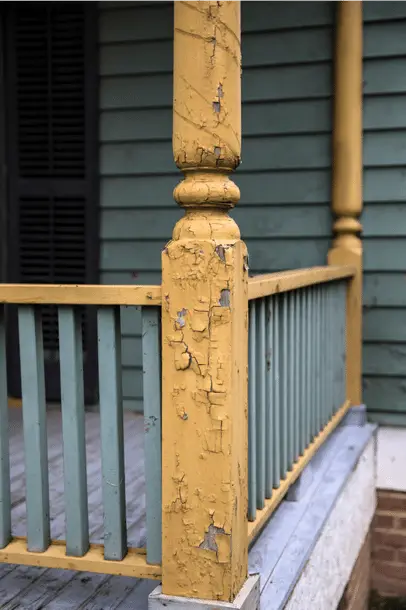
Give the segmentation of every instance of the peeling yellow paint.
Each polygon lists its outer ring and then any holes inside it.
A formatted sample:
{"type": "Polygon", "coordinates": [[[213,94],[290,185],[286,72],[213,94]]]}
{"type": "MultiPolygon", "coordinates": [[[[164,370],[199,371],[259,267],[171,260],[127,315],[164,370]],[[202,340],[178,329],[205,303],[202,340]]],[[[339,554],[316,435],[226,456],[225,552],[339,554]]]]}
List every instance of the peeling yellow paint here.
{"type": "Polygon", "coordinates": [[[247,320],[248,298],[247,252],[236,224],[227,213],[239,200],[239,190],[228,175],[240,162],[241,128],[240,2],[175,2],[174,120],[173,145],[175,161],[185,176],[174,192],[175,199],[185,210],[185,215],[175,226],[172,240],[162,253],[163,419],[163,592],[167,594],[230,601],[234,599],[247,576],[247,320]]]}
{"type": "Polygon", "coordinates": [[[361,404],[362,400],[362,281],[363,261],[362,242],[360,238],[362,227],[359,218],[362,212],[363,201],[362,196],[362,66],[363,60],[362,43],[363,29],[362,2],[358,0],[351,2],[339,1],[338,6],[337,23],[333,150],[332,210],[336,218],[333,227],[335,238],[333,247],[329,252],[328,259],[329,265],[351,265],[356,271],[349,284],[347,295],[347,350],[346,354],[347,396],[353,405],[361,404]]]}
{"type": "MultiPolygon", "coordinates": [[[[247,343],[246,322],[248,297],[246,272],[241,264],[246,251],[241,240],[220,244],[228,246],[226,260],[219,262],[223,268],[213,264],[218,241],[195,238],[193,248],[185,247],[187,238],[171,241],[163,255],[163,289],[170,295],[168,311],[163,312],[163,488],[164,531],[163,580],[166,593],[214,599],[233,599],[246,576],[247,537],[242,525],[246,523],[247,403],[247,343]],[[203,338],[196,331],[192,314],[203,293],[209,304],[207,332],[203,338]],[[218,554],[200,546],[214,517],[224,530],[218,554]],[[175,337],[173,331],[183,304],[187,312],[181,338],[175,337]],[[223,285],[229,286],[229,304],[223,308],[218,305],[218,296],[223,285]],[[196,247],[205,255],[194,258],[196,247]],[[198,489],[199,493],[189,494],[189,489],[198,489]],[[235,512],[236,497],[239,509],[235,512]],[[238,463],[245,464],[239,470],[238,463]],[[184,254],[179,261],[179,252],[184,254]],[[176,561],[173,553],[176,548],[176,561]]],[[[205,213],[203,223],[210,222],[205,213]]]]}
{"type": "Polygon", "coordinates": [[[240,162],[241,140],[241,105],[240,2],[208,2],[175,2],[175,39],[174,52],[175,56],[173,146],[175,161],[180,169],[199,170],[199,175],[189,174],[176,190],[175,199],[184,205],[196,203],[196,196],[212,205],[224,202],[238,203],[239,197],[238,187],[223,173],[213,175],[209,170],[222,168],[227,172],[236,168],[240,162]]]}

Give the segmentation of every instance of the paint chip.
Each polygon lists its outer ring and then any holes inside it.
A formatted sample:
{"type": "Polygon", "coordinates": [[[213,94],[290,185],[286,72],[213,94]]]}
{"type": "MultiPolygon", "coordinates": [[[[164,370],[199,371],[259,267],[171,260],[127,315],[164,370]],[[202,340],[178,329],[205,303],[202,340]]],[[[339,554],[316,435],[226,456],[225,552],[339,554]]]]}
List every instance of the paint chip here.
{"type": "Polygon", "coordinates": [[[221,307],[229,307],[230,305],[230,290],[228,289],[224,289],[221,291],[219,303],[221,307]]]}

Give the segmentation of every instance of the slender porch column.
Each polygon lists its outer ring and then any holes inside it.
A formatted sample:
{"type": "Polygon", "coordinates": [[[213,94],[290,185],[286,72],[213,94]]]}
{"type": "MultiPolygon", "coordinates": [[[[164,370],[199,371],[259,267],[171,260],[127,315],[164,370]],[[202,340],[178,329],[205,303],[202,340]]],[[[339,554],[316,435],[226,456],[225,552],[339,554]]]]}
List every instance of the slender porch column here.
{"type": "Polygon", "coordinates": [[[175,162],[185,177],[175,189],[174,198],[186,213],[174,227],[173,237],[162,254],[163,444],[163,594],[217,600],[233,600],[247,576],[247,253],[238,228],[227,212],[239,201],[240,191],[228,176],[240,163],[241,121],[240,2],[175,2],[173,144],[175,162]]]}
{"type": "Polygon", "coordinates": [[[333,154],[332,212],[336,218],[333,227],[335,238],[328,257],[329,263],[339,265],[348,264],[354,266],[357,271],[348,292],[347,303],[347,396],[355,406],[362,402],[362,242],[360,238],[362,226],[359,220],[362,210],[362,90],[362,2],[357,0],[351,2],[340,0],[337,6],[337,22],[335,66],[333,154]]]}

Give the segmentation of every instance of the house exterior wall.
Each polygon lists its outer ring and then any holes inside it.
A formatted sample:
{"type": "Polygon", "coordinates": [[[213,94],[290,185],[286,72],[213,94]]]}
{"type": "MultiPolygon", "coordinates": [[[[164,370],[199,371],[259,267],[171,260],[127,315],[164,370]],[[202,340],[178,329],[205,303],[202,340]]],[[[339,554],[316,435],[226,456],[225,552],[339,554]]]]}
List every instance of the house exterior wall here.
{"type": "MultiPolygon", "coordinates": [[[[354,584],[354,568],[361,555],[363,577],[369,578],[367,567],[362,559],[362,555],[368,548],[367,538],[375,508],[375,484],[374,441],[371,439],[360,458],[352,474],[349,478],[324,527],[311,555],[304,566],[299,580],[288,601],[285,606],[285,610],[301,610],[308,607],[314,610],[322,610],[338,608],[340,610],[365,610],[366,593],[365,588],[358,595],[350,596],[350,604],[345,605],[346,595],[354,584]]],[[[265,601],[263,595],[260,601],[265,601]]],[[[367,581],[364,585],[369,586],[367,581]]]]}
{"type": "Polygon", "coordinates": [[[371,535],[368,533],[359,554],[349,580],[339,604],[337,610],[368,610],[369,606],[370,588],[371,554],[371,535]]]}
{"type": "Polygon", "coordinates": [[[395,597],[402,598],[404,603],[406,598],[406,474],[404,465],[406,458],[406,428],[380,426],[377,435],[376,459],[377,463],[377,508],[371,533],[372,545],[372,575],[371,588],[378,604],[379,597],[395,597]]]}
{"type": "Polygon", "coordinates": [[[377,489],[377,508],[374,519],[371,533],[372,553],[371,589],[375,597],[397,597],[402,599],[403,603],[392,607],[404,607],[406,597],[406,492],[377,489]]]}
{"type": "MultiPolygon", "coordinates": [[[[246,2],[242,4],[243,98],[243,161],[235,176],[243,197],[233,213],[248,246],[252,273],[325,264],[331,237],[331,215],[330,211],[334,20],[335,2],[246,2]]],[[[100,276],[103,283],[158,283],[160,279],[160,253],[181,213],[173,201],[172,190],[180,177],[172,160],[172,75],[173,5],[167,2],[100,2],[100,113],[101,235],[100,276]]],[[[402,280],[406,262],[405,145],[406,129],[403,107],[406,100],[406,83],[404,72],[406,2],[364,2],[364,59],[364,211],[363,216],[365,256],[364,301],[364,398],[373,419],[396,424],[402,423],[406,404],[406,379],[404,363],[406,355],[406,285],[402,280]]],[[[126,407],[140,409],[142,404],[140,314],[129,309],[123,311],[123,387],[126,407]]]]}
{"type": "MultiPolygon", "coordinates": [[[[105,2],[100,4],[100,171],[101,175],[100,216],[100,278],[102,283],[137,284],[160,283],[160,259],[161,251],[180,213],[172,198],[172,190],[178,180],[178,174],[172,159],[172,62],[173,8],[171,3],[151,2],[105,2]]],[[[123,394],[125,407],[138,410],[142,408],[141,333],[140,312],[134,308],[122,308],[123,394]]]]}
{"type": "MultiPolygon", "coordinates": [[[[233,215],[249,248],[250,268],[253,273],[317,265],[325,263],[330,237],[331,127],[333,24],[334,4],[323,2],[291,2],[288,7],[283,3],[244,2],[242,6],[243,50],[243,162],[235,176],[243,196],[233,215]]],[[[172,190],[180,178],[172,158],[172,67],[173,3],[101,2],[100,7],[100,103],[101,240],[100,271],[102,283],[158,283],[160,279],[160,253],[181,213],[172,199],[172,190]]],[[[142,393],[139,312],[123,311],[123,390],[126,408],[141,408],[142,393]]]]}
{"type": "Polygon", "coordinates": [[[406,267],[406,174],[405,170],[406,150],[406,126],[404,108],[406,101],[406,78],[404,68],[406,49],[406,2],[379,2],[364,2],[364,212],[362,219],[364,230],[365,264],[364,291],[364,400],[368,407],[370,417],[376,421],[396,425],[405,424],[406,400],[406,284],[404,280],[404,271],[406,267]]]}

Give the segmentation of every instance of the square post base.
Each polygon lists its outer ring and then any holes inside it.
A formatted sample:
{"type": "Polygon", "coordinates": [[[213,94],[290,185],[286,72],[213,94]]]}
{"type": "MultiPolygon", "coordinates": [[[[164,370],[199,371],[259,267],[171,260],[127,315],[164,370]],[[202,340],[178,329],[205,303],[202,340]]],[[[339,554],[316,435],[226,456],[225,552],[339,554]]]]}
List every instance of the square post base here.
{"type": "Polygon", "coordinates": [[[246,581],[237,596],[233,602],[209,601],[200,599],[163,595],[161,586],[159,586],[149,595],[148,606],[148,610],[163,610],[167,608],[174,610],[260,610],[260,579],[259,575],[250,575],[246,581]]]}

